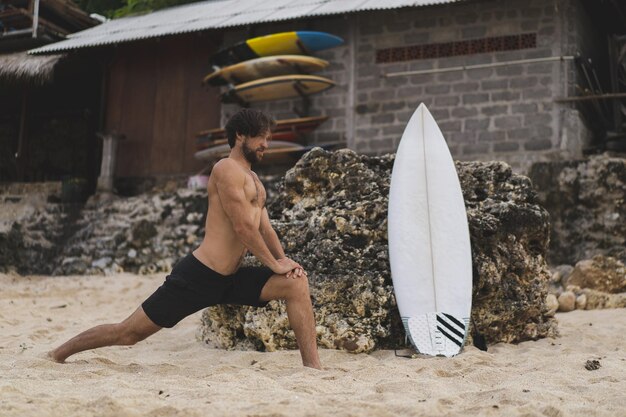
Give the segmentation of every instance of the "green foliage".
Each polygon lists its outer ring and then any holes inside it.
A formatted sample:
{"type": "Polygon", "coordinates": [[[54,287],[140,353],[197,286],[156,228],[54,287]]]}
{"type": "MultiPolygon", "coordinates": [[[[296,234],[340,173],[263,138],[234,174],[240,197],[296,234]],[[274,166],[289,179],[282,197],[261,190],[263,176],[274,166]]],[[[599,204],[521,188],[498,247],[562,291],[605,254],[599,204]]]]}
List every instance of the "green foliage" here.
{"type": "Polygon", "coordinates": [[[199,0],[73,0],[80,8],[88,13],[96,13],[111,18],[118,18],[138,14],[142,14],[161,9],[189,3],[197,2],[199,0]]]}
{"type": "Polygon", "coordinates": [[[165,8],[176,6],[178,5],[196,2],[198,0],[125,0],[126,5],[116,10],[114,16],[116,18],[137,14],[141,14],[165,8]]]}
{"type": "Polygon", "coordinates": [[[74,0],[75,3],[83,10],[89,14],[95,13],[111,18],[113,17],[116,10],[121,8],[126,5],[126,0],[74,0]]]}

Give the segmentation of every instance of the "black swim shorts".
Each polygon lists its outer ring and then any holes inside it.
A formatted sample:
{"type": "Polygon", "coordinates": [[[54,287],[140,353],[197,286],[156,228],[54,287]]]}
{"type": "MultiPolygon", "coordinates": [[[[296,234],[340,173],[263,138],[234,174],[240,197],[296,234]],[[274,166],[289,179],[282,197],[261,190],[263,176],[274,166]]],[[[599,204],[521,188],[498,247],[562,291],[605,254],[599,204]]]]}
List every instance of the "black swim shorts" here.
{"type": "Polygon", "coordinates": [[[266,267],[247,267],[241,268],[233,275],[224,276],[214,271],[199,261],[193,254],[189,254],[178,262],[160,287],[149,297],[143,302],[142,307],[147,316],[158,326],[170,328],[189,315],[207,307],[222,304],[232,304],[262,307],[268,303],[259,300],[262,288],[273,274],[272,270],[266,267]]]}

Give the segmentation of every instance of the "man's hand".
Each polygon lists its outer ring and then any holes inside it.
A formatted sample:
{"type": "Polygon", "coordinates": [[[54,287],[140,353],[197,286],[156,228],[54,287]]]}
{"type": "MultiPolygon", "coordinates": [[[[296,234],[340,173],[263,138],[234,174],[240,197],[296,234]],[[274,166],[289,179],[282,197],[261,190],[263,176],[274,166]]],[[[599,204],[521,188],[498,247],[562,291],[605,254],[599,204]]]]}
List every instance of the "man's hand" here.
{"type": "Polygon", "coordinates": [[[277,260],[277,267],[272,270],[277,274],[286,275],[287,278],[295,278],[300,277],[303,275],[307,275],[302,266],[296,262],[286,257],[277,260]]]}

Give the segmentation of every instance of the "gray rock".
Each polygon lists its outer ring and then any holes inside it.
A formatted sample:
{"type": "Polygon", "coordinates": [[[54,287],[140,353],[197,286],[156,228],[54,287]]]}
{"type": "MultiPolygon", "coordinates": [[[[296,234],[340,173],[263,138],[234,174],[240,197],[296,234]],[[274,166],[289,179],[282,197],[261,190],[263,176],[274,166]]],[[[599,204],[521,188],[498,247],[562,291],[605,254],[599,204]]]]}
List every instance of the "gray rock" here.
{"type": "MultiPolygon", "coordinates": [[[[17,270],[21,275],[30,274],[46,275],[50,273],[53,266],[61,263],[65,256],[58,256],[57,248],[67,231],[72,231],[68,224],[73,221],[74,211],[70,209],[65,209],[57,204],[49,204],[41,206],[24,207],[18,213],[14,213],[13,219],[4,222],[0,237],[0,272],[7,272],[11,270],[17,270]]],[[[0,202],[4,214],[10,213],[10,208],[5,207],[4,203],[0,202]]]]}
{"type": "Polygon", "coordinates": [[[626,203],[626,159],[604,155],[596,155],[584,160],[534,163],[531,169],[530,176],[538,193],[541,204],[549,211],[551,219],[551,234],[549,260],[550,264],[574,264],[581,259],[590,259],[597,254],[614,257],[626,263],[626,203]]]}
{"type": "Polygon", "coordinates": [[[559,307],[559,311],[564,312],[569,312],[575,310],[576,306],[576,296],[573,291],[568,290],[562,293],[558,298],[559,307]]]}
{"type": "Polygon", "coordinates": [[[598,309],[626,308],[626,293],[612,294],[590,289],[582,289],[581,293],[585,295],[587,299],[586,304],[586,310],[598,309]]]}
{"type": "Polygon", "coordinates": [[[551,293],[547,295],[546,300],[546,304],[549,310],[546,314],[549,316],[554,316],[554,315],[557,311],[559,307],[559,302],[556,295],[555,295],[551,293]]]}
{"type": "Polygon", "coordinates": [[[587,288],[609,293],[617,293],[626,292],[626,266],[620,261],[614,258],[597,255],[593,259],[583,260],[577,263],[572,273],[567,280],[567,285],[576,285],[582,288],[587,288]]]}
{"type": "MultiPolygon", "coordinates": [[[[117,198],[104,203],[88,205],[84,208],[77,221],[77,230],[64,246],[62,253],[69,253],[97,260],[107,254],[114,259],[116,266],[111,266],[99,273],[109,273],[116,270],[148,274],[160,272],[170,272],[173,259],[178,259],[190,252],[197,244],[197,238],[205,233],[203,219],[206,212],[207,199],[205,191],[194,191],[182,189],[172,191],[172,186],[167,186],[167,190],[153,191],[137,196],[123,199],[117,198]]],[[[55,274],[67,274],[66,269],[60,266],[55,269],[55,274]]]]}
{"type": "Polygon", "coordinates": [[[108,274],[120,269],[136,273],[169,272],[173,259],[179,259],[194,248],[204,233],[204,218],[207,206],[206,191],[194,191],[174,188],[173,183],[161,190],[154,190],[134,197],[124,198],[100,195],[92,197],[85,206],[53,204],[33,206],[16,217],[10,227],[0,233],[0,271],[15,268],[22,274],[66,275],[71,274],[108,274]],[[103,258],[111,258],[110,263],[103,262],[103,258]]]}
{"type": "Polygon", "coordinates": [[[92,262],[91,265],[94,268],[98,268],[102,270],[103,270],[109,266],[112,262],[112,258],[108,257],[104,257],[92,262]]]}
{"type": "Polygon", "coordinates": [[[570,265],[560,265],[555,268],[555,271],[553,275],[553,280],[562,284],[563,285],[567,285],[566,281],[574,270],[574,267],[570,265]]]}

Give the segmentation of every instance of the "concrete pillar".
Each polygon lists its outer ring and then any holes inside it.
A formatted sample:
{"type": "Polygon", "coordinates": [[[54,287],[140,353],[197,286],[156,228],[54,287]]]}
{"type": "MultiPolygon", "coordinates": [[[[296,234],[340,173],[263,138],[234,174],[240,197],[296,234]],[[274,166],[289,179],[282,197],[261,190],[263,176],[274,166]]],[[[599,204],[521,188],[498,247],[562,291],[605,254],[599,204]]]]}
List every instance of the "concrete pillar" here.
{"type": "Polygon", "coordinates": [[[113,132],[110,133],[98,133],[97,135],[102,139],[103,143],[102,160],[100,174],[97,184],[97,193],[113,193],[113,182],[115,170],[117,145],[119,140],[124,138],[124,135],[113,132]]]}

